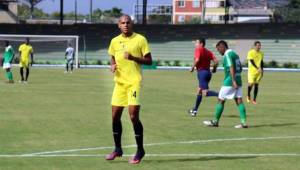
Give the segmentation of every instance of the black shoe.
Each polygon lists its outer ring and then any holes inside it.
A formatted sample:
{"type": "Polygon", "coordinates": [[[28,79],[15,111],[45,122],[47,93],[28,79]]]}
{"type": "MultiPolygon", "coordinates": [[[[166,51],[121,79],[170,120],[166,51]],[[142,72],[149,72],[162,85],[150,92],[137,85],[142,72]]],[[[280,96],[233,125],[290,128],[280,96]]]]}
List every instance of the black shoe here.
{"type": "Polygon", "coordinates": [[[203,125],[204,124],[207,126],[214,127],[218,127],[218,122],[214,120],[209,120],[207,121],[203,121],[203,125]]]}

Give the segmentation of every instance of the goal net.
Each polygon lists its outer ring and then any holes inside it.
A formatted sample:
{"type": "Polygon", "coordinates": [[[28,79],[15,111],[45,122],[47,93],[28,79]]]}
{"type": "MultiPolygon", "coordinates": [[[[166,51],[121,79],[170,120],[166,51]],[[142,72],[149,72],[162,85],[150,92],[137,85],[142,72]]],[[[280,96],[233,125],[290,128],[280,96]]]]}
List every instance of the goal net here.
{"type": "Polygon", "coordinates": [[[79,36],[73,35],[27,35],[7,34],[0,34],[0,50],[3,51],[5,45],[4,41],[9,41],[12,46],[14,49],[15,53],[15,57],[18,58],[18,49],[21,44],[24,43],[26,38],[30,38],[30,44],[32,45],[34,53],[34,64],[43,64],[60,65],[65,63],[65,52],[68,45],[69,43],[74,48],[75,56],[75,67],[78,68],[79,64],[78,58],[79,38],[79,36]]]}

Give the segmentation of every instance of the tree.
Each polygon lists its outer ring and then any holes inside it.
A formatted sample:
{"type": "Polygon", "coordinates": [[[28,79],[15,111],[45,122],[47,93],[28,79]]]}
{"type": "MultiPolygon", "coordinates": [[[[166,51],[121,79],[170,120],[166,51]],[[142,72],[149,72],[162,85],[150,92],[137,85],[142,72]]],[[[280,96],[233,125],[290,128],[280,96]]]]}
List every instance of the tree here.
{"type": "Polygon", "coordinates": [[[117,18],[121,16],[122,14],[122,9],[115,7],[114,7],[110,10],[105,10],[103,13],[103,15],[109,17],[113,17],[117,18]]]}
{"type": "Polygon", "coordinates": [[[44,0],[22,0],[25,1],[28,3],[29,3],[30,7],[30,17],[32,20],[33,17],[34,7],[39,3],[44,0]]]}
{"type": "Polygon", "coordinates": [[[100,9],[98,8],[94,10],[92,15],[93,17],[93,21],[97,21],[95,22],[101,21],[102,15],[103,15],[103,11],[100,9]]]}
{"type": "MultiPolygon", "coordinates": [[[[18,5],[18,17],[21,19],[25,19],[23,20],[30,18],[31,14],[30,9],[30,7],[26,5],[18,5]]],[[[49,14],[45,13],[40,9],[36,8],[34,8],[32,14],[36,17],[42,19],[47,19],[49,18],[49,14]]]]}
{"type": "Polygon", "coordinates": [[[171,16],[169,15],[149,15],[148,18],[148,23],[153,24],[167,24],[171,23],[171,16]]]}
{"type": "Polygon", "coordinates": [[[288,6],[288,7],[293,8],[299,9],[300,7],[300,0],[290,0],[290,2],[288,6]]]}
{"type": "Polygon", "coordinates": [[[273,10],[273,18],[274,22],[300,22],[300,17],[299,19],[300,11],[300,0],[290,0],[288,6],[278,7],[273,10]]]}

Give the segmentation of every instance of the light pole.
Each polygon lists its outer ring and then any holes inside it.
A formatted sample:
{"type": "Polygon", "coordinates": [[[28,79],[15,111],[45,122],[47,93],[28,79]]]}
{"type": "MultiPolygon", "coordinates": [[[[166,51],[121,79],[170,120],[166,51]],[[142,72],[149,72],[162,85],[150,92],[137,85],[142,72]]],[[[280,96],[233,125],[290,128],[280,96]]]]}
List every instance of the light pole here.
{"type": "Polygon", "coordinates": [[[75,24],[77,24],[77,0],[75,0],[75,11],[74,9],[75,13],[75,24]]]}
{"type": "Polygon", "coordinates": [[[63,8],[63,0],[60,0],[60,24],[62,27],[64,18],[63,13],[64,13],[63,10],[64,6],[63,8]]]}
{"type": "Polygon", "coordinates": [[[147,17],[146,19],[147,15],[147,0],[143,0],[143,13],[142,24],[145,25],[147,24],[147,17]]]}
{"type": "Polygon", "coordinates": [[[205,0],[201,0],[202,2],[202,11],[201,20],[201,24],[204,24],[205,22],[205,13],[206,5],[206,1],[205,0]]]}
{"type": "Polygon", "coordinates": [[[92,24],[92,19],[93,5],[93,0],[90,0],[90,21],[92,24]]]}

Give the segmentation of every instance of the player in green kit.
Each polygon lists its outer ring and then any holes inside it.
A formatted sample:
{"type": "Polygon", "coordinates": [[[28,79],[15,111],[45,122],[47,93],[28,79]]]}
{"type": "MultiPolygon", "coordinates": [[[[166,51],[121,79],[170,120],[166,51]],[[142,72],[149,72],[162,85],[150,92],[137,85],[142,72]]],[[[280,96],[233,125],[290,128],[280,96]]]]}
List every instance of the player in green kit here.
{"type": "Polygon", "coordinates": [[[6,70],[5,75],[7,79],[7,83],[14,83],[13,76],[11,69],[12,66],[11,65],[12,62],[14,57],[14,51],[12,47],[9,43],[9,41],[5,41],[5,50],[3,56],[3,62],[2,60],[3,65],[3,69],[6,70]]]}
{"type": "Polygon", "coordinates": [[[240,114],[240,118],[241,124],[236,125],[235,128],[248,128],[248,127],[246,123],[246,111],[244,103],[243,105],[242,94],[242,80],[241,76],[242,68],[240,60],[238,55],[231,49],[229,49],[227,43],[222,40],[217,43],[216,47],[218,51],[222,56],[223,54],[223,64],[225,76],[224,78],[223,85],[219,91],[218,102],[216,106],[215,112],[215,116],[214,120],[204,121],[203,123],[208,126],[217,127],[218,127],[221,116],[224,109],[224,106],[226,99],[234,99],[239,110],[240,114]]]}

